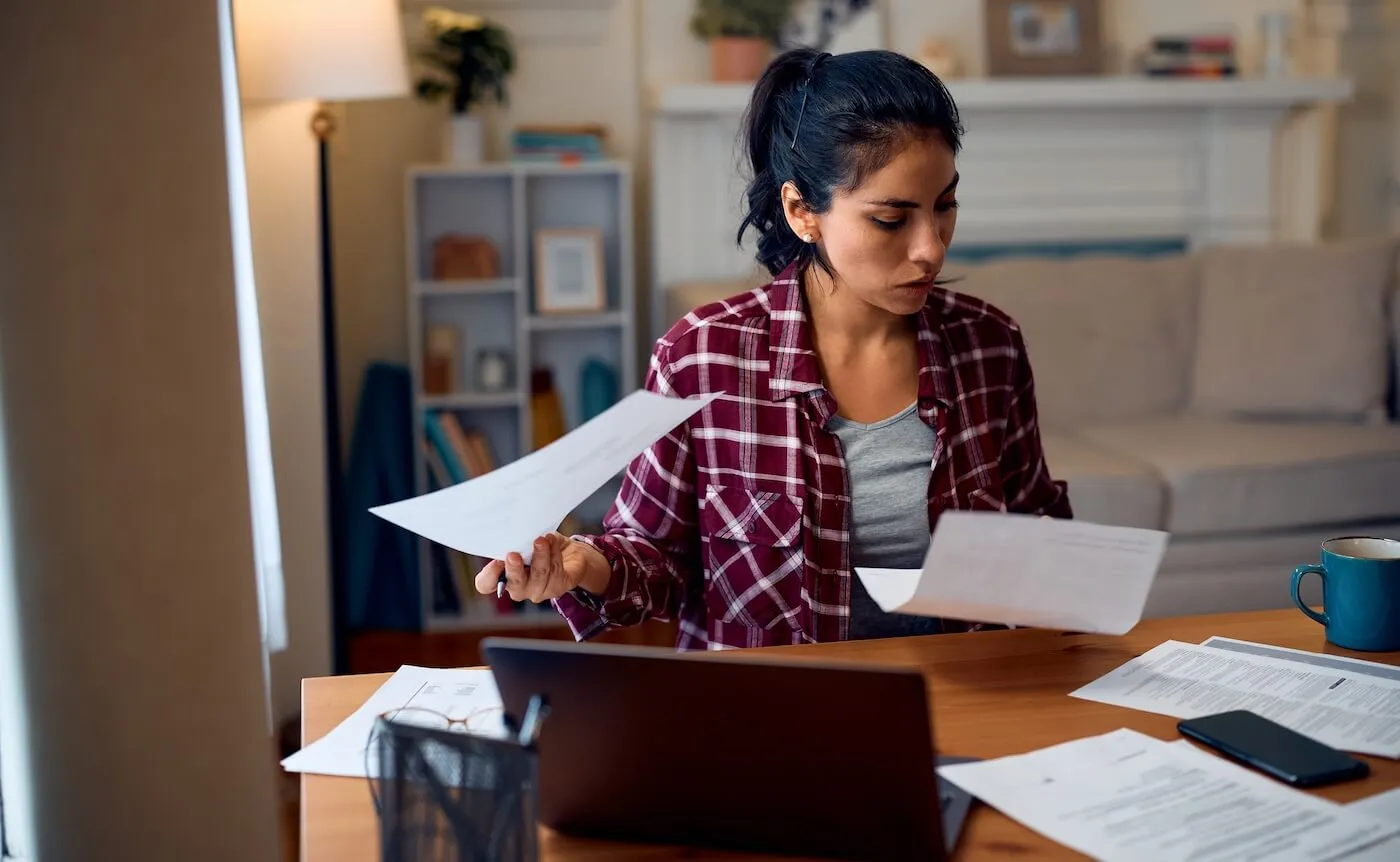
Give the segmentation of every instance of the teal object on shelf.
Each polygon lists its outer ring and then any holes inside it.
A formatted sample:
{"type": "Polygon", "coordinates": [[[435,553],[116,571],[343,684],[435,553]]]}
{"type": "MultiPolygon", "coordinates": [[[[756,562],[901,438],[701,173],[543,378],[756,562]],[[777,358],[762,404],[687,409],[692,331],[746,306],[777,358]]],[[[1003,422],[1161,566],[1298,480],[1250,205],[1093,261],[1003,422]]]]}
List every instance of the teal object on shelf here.
{"type": "Polygon", "coordinates": [[[616,403],[618,395],[618,380],[616,372],[604,362],[595,358],[586,361],[581,370],[580,393],[580,409],[582,422],[586,422],[600,414],[616,403]]]}

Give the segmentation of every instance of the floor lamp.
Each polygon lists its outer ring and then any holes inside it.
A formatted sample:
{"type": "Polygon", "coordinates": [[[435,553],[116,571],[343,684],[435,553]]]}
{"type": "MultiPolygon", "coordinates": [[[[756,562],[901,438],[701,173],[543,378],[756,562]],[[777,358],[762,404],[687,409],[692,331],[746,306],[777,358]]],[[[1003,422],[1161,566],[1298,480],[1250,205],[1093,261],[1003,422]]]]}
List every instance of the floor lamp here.
{"type": "Polygon", "coordinates": [[[399,0],[235,0],[234,11],[241,93],[245,99],[264,101],[314,100],[318,103],[310,125],[317,143],[319,172],[320,288],[323,406],[329,577],[331,590],[333,672],[346,672],[345,599],[340,589],[346,569],[345,503],[343,477],[330,193],[329,143],[337,125],[327,103],[406,96],[410,90],[399,0]]]}

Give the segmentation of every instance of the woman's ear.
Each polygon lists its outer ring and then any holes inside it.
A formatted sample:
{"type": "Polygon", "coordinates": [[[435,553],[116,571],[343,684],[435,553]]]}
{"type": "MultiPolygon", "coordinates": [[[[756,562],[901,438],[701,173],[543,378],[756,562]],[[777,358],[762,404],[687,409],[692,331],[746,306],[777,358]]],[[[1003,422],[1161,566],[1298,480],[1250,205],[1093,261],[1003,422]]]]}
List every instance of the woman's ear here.
{"type": "Polygon", "coordinates": [[[800,193],[793,182],[787,180],[780,189],[784,213],[789,226],[794,233],[805,242],[812,243],[818,241],[820,237],[816,216],[807,207],[800,193]]]}

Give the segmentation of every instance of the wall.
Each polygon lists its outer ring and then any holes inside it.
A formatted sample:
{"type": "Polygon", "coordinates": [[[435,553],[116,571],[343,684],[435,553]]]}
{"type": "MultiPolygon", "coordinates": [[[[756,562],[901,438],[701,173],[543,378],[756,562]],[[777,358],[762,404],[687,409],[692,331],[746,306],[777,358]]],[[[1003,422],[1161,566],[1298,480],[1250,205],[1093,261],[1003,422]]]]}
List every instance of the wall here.
{"type": "Polygon", "coordinates": [[[288,642],[286,649],[270,657],[273,717],[280,722],[298,713],[301,679],[331,673],[329,584],[327,564],[322,424],[317,176],[316,142],[309,129],[311,103],[244,105],[244,136],[255,272],[258,292],[284,576],[288,642]]]}
{"type": "Polygon", "coordinates": [[[243,424],[216,4],[169,0],[72,0],[65,3],[0,3],[0,198],[0,357],[14,557],[39,859],[274,859],[278,854],[274,775],[259,632],[243,424]]]}

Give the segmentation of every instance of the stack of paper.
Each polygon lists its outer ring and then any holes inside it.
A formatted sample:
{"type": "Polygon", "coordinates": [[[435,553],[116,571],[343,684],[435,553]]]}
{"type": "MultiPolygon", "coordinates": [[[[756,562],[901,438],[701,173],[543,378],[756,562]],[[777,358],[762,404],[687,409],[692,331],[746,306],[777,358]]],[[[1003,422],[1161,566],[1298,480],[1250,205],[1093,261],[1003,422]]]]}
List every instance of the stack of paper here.
{"type": "Polygon", "coordinates": [[[1181,718],[1190,718],[1239,709],[1251,711],[1341,750],[1397,758],[1400,752],[1400,675],[1390,666],[1214,638],[1201,646],[1170,640],[1071,693],[1073,697],[1181,718]]]}
{"type": "Polygon", "coordinates": [[[1168,743],[1125,729],[1016,756],[939,768],[941,776],[1035,831],[1096,859],[1147,862],[1311,859],[1400,860],[1400,826],[1288,787],[1181,742],[1168,743]]]}
{"type": "Polygon", "coordinates": [[[1169,536],[1161,531],[1121,527],[1011,513],[952,511],[941,514],[921,570],[858,568],[855,572],[870,595],[884,611],[989,623],[1030,626],[1118,635],[1131,630],[1140,620],[1169,536]]]}
{"type": "Polygon", "coordinates": [[[281,762],[287,771],[351,777],[376,777],[375,753],[368,751],[376,719],[382,714],[408,708],[393,719],[400,722],[435,725],[439,722],[426,718],[429,711],[455,721],[454,729],[482,735],[501,736],[505,734],[501,698],[490,670],[450,670],[405,666],[394,674],[358,709],[327,734],[281,762]]]}

